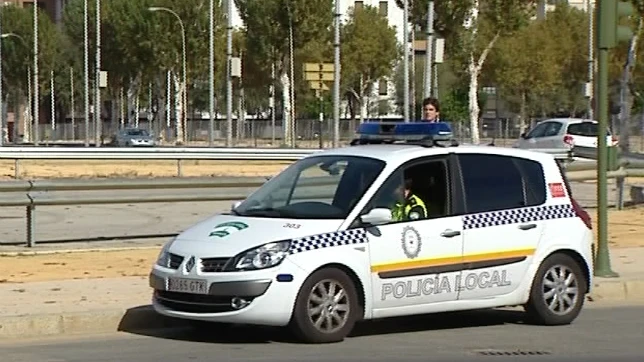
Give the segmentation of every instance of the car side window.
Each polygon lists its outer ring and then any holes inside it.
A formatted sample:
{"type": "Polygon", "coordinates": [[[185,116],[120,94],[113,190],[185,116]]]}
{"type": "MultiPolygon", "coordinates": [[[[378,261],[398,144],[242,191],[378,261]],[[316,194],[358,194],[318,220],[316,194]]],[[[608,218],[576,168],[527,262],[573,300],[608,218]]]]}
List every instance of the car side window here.
{"type": "Polygon", "coordinates": [[[545,132],[550,122],[545,122],[539,124],[534,128],[530,131],[527,134],[525,138],[527,139],[544,137],[545,132]]]}
{"type": "MultiPolygon", "coordinates": [[[[424,205],[427,213],[425,219],[433,219],[451,215],[450,183],[448,162],[446,157],[433,157],[411,163],[400,168],[394,172],[389,177],[383,184],[362,212],[364,214],[375,208],[386,208],[393,210],[397,202],[401,201],[401,195],[396,195],[396,189],[403,184],[405,179],[412,179],[411,193],[420,199],[424,205]]],[[[392,221],[391,223],[413,221],[413,220],[392,221]]]]}
{"type": "Polygon", "coordinates": [[[562,127],[562,124],[558,122],[549,122],[549,123],[544,133],[544,137],[548,137],[557,136],[560,131],[562,127]]]}
{"type": "Polygon", "coordinates": [[[462,175],[467,213],[479,213],[537,205],[545,202],[545,184],[543,180],[543,170],[538,162],[510,156],[487,154],[459,154],[458,157],[462,175]]]}

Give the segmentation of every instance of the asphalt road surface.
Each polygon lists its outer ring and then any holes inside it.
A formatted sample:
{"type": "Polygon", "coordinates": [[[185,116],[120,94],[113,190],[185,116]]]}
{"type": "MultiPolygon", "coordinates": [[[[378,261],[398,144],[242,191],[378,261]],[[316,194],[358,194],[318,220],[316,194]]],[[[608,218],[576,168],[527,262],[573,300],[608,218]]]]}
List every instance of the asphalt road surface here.
{"type": "Polygon", "coordinates": [[[103,336],[79,337],[42,341],[0,342],[0,359],[4,362],[61,362],[118,361],[141,362],[176,361],[296,361],[300,362],[315,361],[483,361],[644,361],[644,329],[642,325],[644,306],[633,307],[587,308],[573,325],[554,327],[521,325],[522,314],[514,310],[497,310],[440,314],[413,318],[402,318],[361,324],[352,336],[341,343],[322,345],[304,345],[295,343],[287,334],[279,330],[238,327],[228,331],[216,330],[206,334],[195,329],[186,329],[147,334],[121,333],[103,336]]]}

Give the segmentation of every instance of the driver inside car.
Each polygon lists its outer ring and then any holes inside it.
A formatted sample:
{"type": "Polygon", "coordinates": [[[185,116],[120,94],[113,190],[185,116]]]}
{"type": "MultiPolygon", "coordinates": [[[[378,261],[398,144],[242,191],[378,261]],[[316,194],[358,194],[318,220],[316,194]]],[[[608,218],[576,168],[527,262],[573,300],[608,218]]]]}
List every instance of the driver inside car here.
{"type": "Polygon", "coordinates": [[[405,178],[402,184],[398,185],[395,191],[395,195],[397,200],[392,209],[392,221],[396,222],[399,221],[407,221],[427,218],[427,208],[423,200],[411,192],[413,182],[411,178],[405,178]]]}

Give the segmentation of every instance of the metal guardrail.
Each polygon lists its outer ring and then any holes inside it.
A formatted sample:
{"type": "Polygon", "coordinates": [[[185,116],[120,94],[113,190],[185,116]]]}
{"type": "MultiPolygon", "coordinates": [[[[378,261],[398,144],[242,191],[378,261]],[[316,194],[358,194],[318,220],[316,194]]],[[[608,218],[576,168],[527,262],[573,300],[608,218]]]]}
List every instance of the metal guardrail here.
{"type": "MultiPolygon", "coordinates": [[[[36,220],[35,209],[40,206],[140,203],[175,202],[234,201],[246,199],[247,195],[266,182],[268,178],[256,177],[226,177],[212,178],[190,177],[186,178],[115,179],[99,180],[56,180],[12,181],[0,182],[0,207],[25,207],[27,218],[26,232],[27,246],[32,247],[36,246],[35,234],[36,220]],[[145,193],[137,192],[141,190],[149,190],[145,193]]],[[[596,179],[596,161],[573,161],[564,165],[568,179],[573,182],[596,179]]],[[[623,182],[626,176],[644,177],[644,161],[622,160],[619,170],[609,172],[609,178],[616,178],[622,186],[618,188],[623,200],[623,182]]],[[[327,186],[327,176],[307,182],[308,186],[327,186]]],[[[307,195],[302,197],[327,197],[328,195],[307,195]]]]}
{"type": "MultiPolygon", "coordinates": [[[[294,161],[308,155],[323,151],[323,149],[248,148],[216,148],[194,147],[154,147],[146,148],[142,147],[104,148],[71,147],[66,148],[38,147],[0,147],[0,159],[14,160],[14,176],[17,180],[20,175],[20,160],[169,160],[176,161],[177,167],[177,176],[182,177],[182,160],[225,160],[248,161],[294,161]]],[[[533,149],[533,151],[551,154],[557,159],[564,160],[572,158],[572,152],[565,149],[533,149]]]]}

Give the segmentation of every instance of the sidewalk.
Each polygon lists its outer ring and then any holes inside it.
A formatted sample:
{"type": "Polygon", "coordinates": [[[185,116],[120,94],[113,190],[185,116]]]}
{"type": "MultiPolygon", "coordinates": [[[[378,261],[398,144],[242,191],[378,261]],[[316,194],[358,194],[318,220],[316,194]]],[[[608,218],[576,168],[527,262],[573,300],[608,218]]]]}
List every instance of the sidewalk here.
{"type": "MultiPolygon", "coordinates": [[[[129,331],[187,325],[184,321],[168,319],[155,313],[150,307],[151,290],[148,285],[146,264],[155,260],[157,249],[148,247],[134,250],[113,251],[116,253],[133,253],[142,252],[151,258],[138,260],[139,275],[119,277],[90,276],[83,279],[52,280],[17,282],[6,280],[0,284],[0,339],[37,337],[47,335],[90,333],[105,333],[124,330],[129,331]]],[[[644,259],[644,247],[636,248],[614,248],[611,252],[612,269],[621,275],[617,278],[596,278],[593,292],[589,299],[589,303],[605,302],[629,302],[644,303],[644,263],[638,262],[644,259]]],[[[59,254],[68,257],[73,254],[59,254]]]]}

